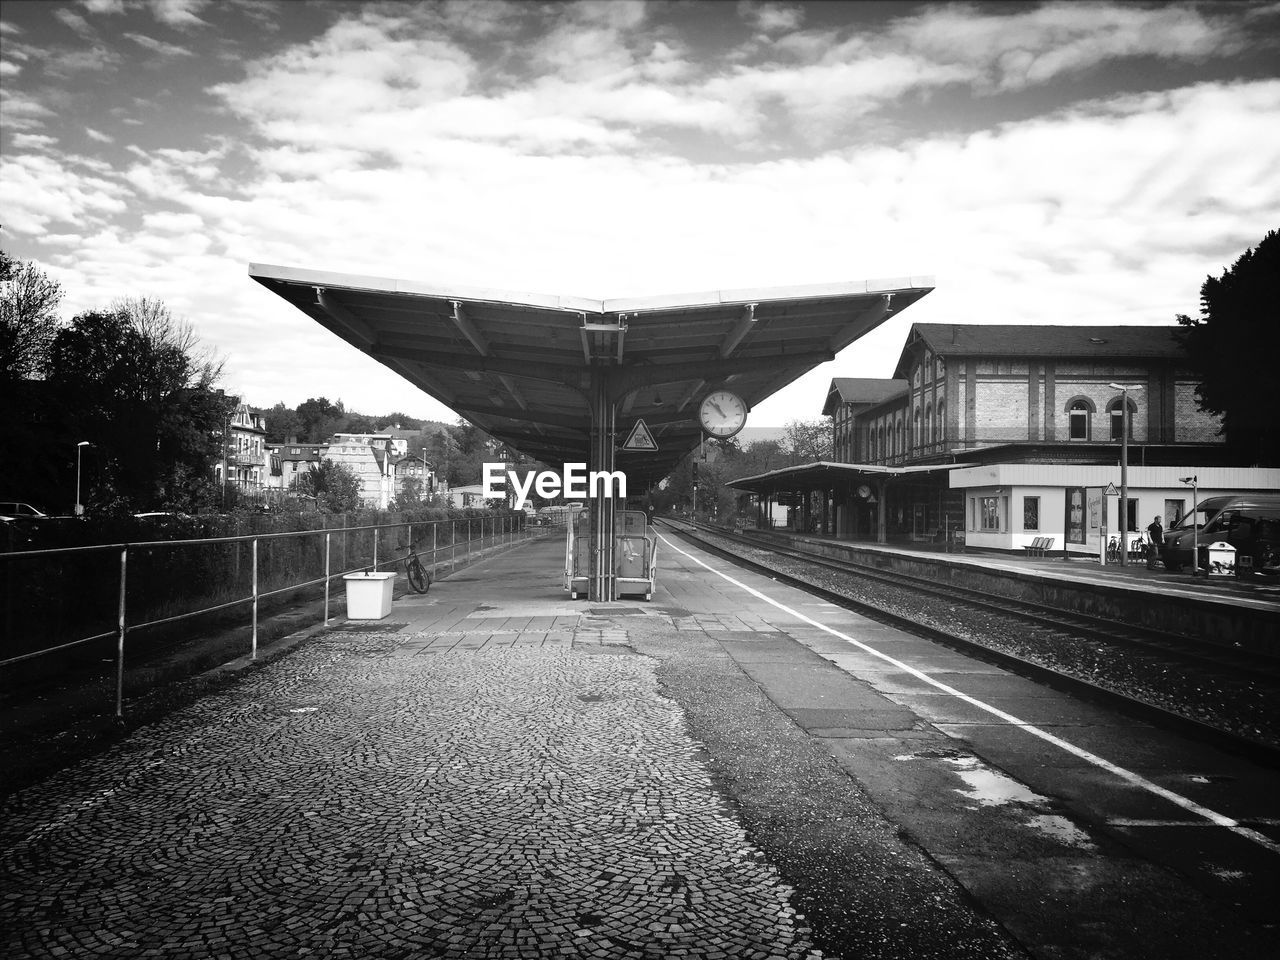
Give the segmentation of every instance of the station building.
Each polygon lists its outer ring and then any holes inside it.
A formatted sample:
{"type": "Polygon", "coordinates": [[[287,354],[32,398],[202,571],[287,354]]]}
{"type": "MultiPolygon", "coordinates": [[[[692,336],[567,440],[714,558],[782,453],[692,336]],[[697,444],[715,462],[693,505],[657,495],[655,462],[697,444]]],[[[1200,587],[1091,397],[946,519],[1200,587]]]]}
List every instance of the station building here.
{"type": "Polygon", "coordinates": [[[1120,534],[1118,495],[1124,431],[1128,429],[1128,537],[1137,536],[1158,513],[1167,527],[1191,509],[1193,500],[1240,490],[1273,490],[1280,486],[1280,471],[1237,466],[1227,456],[1218,418],[1197,409],[1195,378],[1186,367],[1177,327],[913,324],[891,379],[833,378],[822,413],[832,419],[834,462],[802,465],[732,482],[731,486],[754,493],[763,505],[780,494],[800,506],[793,527],[841,537],[893,541],[963,541],[971,546],[1016,550],[1043,536],[1054,537],[1054,548],[1096,555],[1103,538],[1120,534]]]}

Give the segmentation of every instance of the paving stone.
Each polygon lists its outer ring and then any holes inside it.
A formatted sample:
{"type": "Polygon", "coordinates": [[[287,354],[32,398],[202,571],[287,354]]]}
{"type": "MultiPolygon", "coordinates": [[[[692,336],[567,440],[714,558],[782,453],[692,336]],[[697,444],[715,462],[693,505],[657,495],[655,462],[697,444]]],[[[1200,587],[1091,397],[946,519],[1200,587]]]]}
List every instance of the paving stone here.
{"type": "Polygon", "coordinates": [[[627,631],[599,618],[520,618],[528,634],[502,629],[512,618],[460,621],[438,634],[336,632],[133,735],[120,745],[17,795],[1,811],[0,956],[339,957],[815,957],[786,888],[718,798],[677,705],[658,693],[654,660],[626,653],[627,631]],[[621,657],[583,651],[573,645],[615,645],[621,657]]]}

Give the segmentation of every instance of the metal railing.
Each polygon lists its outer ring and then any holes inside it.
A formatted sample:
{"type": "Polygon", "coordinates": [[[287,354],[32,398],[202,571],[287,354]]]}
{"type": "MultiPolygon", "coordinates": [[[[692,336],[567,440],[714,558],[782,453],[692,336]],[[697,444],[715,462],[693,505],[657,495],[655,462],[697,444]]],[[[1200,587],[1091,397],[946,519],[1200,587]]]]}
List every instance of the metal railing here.
{"type": "MultiPolygon", "coordinates": [[[[247,604],[251,607],[250,659],[258,658],[259,604],[267,598],[323,585],[323,625],[330,623],[331,583],[348,574],[401,565],[415,551],[428,569],[455,568],[482,551],[529,537],[530,531],[521,514],[498,514],[491,516],[389,523],[326,529],[220,537],[104,544],[0,553],[4,565],[6,646],[37,624],[45,612],[34,607],[23,612],[29,622],[15,626],[15,600],[40,579],[42,571],[36,570],[27,583],[14,567],[22,561],[60,571],[59,582],[45,592],[44,599],[71,607],[86,594],[84,561],[105,554],[116,579],[112,628],[0,658],[0,669],[115,637],[115,715],[123,717],[126,636],[136,631],[153,628],[247,604]],[[188,596],[166,596],[159,602],[129,604],[130,559],[146,558],[156,570],[166,566],[154,562],[159,552],[172,559],[173,553],[197,548],[223,552],[212,561],[233,584],[193,584],[188,596]],[[308,552],[319,566],[321,541],[323,545],[322,574],[294,579],[308,552]],[[269,555],[276,545],[297,540],[290,563],[279,564],[269,555]],[[383,541],[390,531],[404,531],[390,557],[383,541]],[[242,571],[241,554],[248,548],[247,571],[242,571]],[[364,533],[370,534],[368,546],[358,543],[364,533]],[[198,607],[168,612],[189,603],[198,607]],[[235,581],[248,579],[238,587],[246,593],[237,593],[235,581]],[[273,568],[286,567],[285,577],[273,568]]],[[[101,563],[91,563],[88,572],[102,582],[101,563]]],[[[40,597],[28,596],[31,603],[39,605],[40,597]]]]}

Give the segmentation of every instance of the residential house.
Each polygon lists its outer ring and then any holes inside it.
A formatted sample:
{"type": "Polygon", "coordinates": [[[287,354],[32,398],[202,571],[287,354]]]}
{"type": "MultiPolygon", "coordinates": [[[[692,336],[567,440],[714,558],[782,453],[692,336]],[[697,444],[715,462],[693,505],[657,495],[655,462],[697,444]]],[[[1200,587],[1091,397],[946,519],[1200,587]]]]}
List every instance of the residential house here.
{"type": "Polygon", "coordinates": [[[269,482],[269,475],[265,441],[266,423],[262,415],[251,412],[246,404],[240,402],[227,422],[222,461],[216,465],[215,472],[218,482],[237,489],[244,494],[255,497],[260,495],[269,482]]]}

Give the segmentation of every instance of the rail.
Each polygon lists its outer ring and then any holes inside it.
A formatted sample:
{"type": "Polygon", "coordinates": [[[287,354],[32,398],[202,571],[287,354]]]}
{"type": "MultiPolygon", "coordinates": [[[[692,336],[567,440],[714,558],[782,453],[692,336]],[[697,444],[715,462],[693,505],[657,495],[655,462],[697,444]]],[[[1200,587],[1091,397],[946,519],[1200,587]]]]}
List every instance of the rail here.
{"type": "MultiPolygon", "coordinates": [[[[75,638],[0,658],[0,669],[115,637],[115,715],[123,718],[126,639],[131,633],[250,604],[250,659],[257,659],[260,603],[267,598],[324,584],[323,626],[330,623],[331,583],[348,574],[399,565],[413,548],[429,568],[455,567],[478,551],[526,538],[531,532],[522,514],[499,514],[494,516],[398,522],[326,529],[176,540],[158,540],[90,545],[0,553],[4,563],[6,643],[12,643],[20,631],[14,628],[14,602],[27,584],[15,583],[14,566],[23,561],[41,564],[106,554],[117,571],[112,627],[75,638]],[[202,606],[173,613],[152,611],[131,622],[129,561],[150,554],[204,548],[231,551],[236,573],[226,579],[238,579],[241,549],[247,545],[249,553],[247,591],[210,602],[209,588],[196,586],[188,597],[165,597],[166,604],[188,600],[202,606]],[[274,576],[264,583],[263,547],[291,540],[305,541],[309,538],[316,541],[311,551],[305,543],[294,551],[294,559],[312,552],[318,562],[321,537],[323,544],[322,574],[300,578],[274,576]],[[404,531],[403,539],[388,552],[383,540],[391,531],[404,531]],[[352,539],[369,532],[372,550],[364,552],[352,539]],[[341,539],[335,552],[335,535],[341,539]]],[[[78,576],[62,570],[61,582],[50,587],[46,597],[70,608],[83,599],[83,570],[78,576]]],[[[39,619],[43,611],[33,608],[24,612],[32,619],[39,619]]]]}

